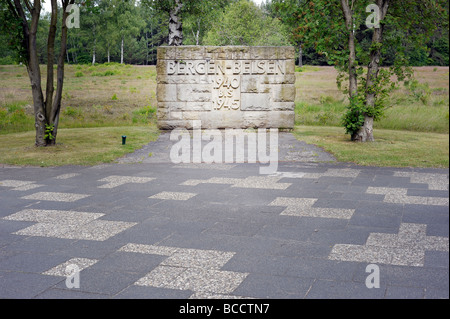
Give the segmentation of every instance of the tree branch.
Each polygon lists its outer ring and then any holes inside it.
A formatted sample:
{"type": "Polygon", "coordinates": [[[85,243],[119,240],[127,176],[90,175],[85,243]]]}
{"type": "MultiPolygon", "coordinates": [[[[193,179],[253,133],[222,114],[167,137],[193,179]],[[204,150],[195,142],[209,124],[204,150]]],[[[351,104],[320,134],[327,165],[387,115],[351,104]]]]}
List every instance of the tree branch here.
{"type": "Polygon", "coordinates": [[[7,0],[7,3],[10,10],[10,12],[12,12],[15,17],[20,18],[20,16],[14,4],[11,0],[7,0]]]}
{"type": "Polygon", "coordinates": [[[33,7],[32,8],[31,4],[29,0],[24,0],[24,2],[26,6],[29,11],[30,12],[31,12],[33,7]]]}

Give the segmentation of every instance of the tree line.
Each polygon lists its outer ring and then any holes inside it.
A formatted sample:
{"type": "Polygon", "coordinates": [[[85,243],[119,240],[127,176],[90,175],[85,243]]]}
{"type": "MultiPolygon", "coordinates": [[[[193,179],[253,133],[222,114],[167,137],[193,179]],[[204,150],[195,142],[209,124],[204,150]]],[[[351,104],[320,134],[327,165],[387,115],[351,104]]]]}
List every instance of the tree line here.
{"type": "Polygon", "coordinates": [[[389,94],[402,82],[406,84],[414,76],[411,65],[448,65],[448,1],[441,0],[371,0],[271,0],[259,7],[249,0],[140,0],[85,0],[80,7],[73,7],[77,0],[61,0],[61,8],[56,0],[51,0],[51,13],[41,16],[42,0],[1,0],[0,5],[2,58],[22,62],[26,65],[31,84],[34,108],[37,146],[55,145],[58,127],[64,77],[64,64],[69,63],[95,63],[120,59],[120,63],[151,64],[156,62],[156,48],[163,44],[179,46],[184,44],[207,45],[242,45],[247,46],[264,45],[268,46],[293,45],[298,47],[298,65],[309,59],[309,64],[333,64],[339,72],[338,85],[348,97],[349,103],[342,123],[352,140],[362,142],[373,141],[373,122],[380,118],[388,105],[389,94]],[[46,63],[47,73],[44,93],[40,67],[41,63],[46,63]],[[68,22],[71,18],[82,21],[79,26],[68,22]],[[54,63],[57,64],[55,81],[54,63]]]}
{"type": "MultiPolygon", "coordinates": [[[[67,35],[67,47],[65,51],[65,63],[78,64],[114,62],[141,65],[152,65],[156,63],[156,51],[158,46],[171,44],[171,38],[176,32],[177,25],[181,26],[182,45],[292,45],[296,47],[297,55],[297,64],[322,65],[332,64],[328,56],[319,48],[318,41],[311,38],[311,21],[307,19],[311,14],[311,2],[319,5],[320,1],[293,0],[268,0],[259,6],[248,0],[85,0],[73,2],[79,7],[80,23],[79,28],[69,28],[67,35]],[[178,12],[174,11],[179,3],[178,12]]],[[[449,45],[448,28],[437,28],[426,43],[421,46],[404,42],[404,48],[411,65],[417,66],[432,65],[449,65],[449,45]]],[[[11,25],[2,22],[0,37],[0,64],[10,64],[20,61],[20,54],[11,43],[11,25]]],[[[42,11],[38,24],[36,44],[40,64],[47,64],[48,35],[51,22],[51,12],[42,11]]],[[[395,47],[384,53],[384,65],[393,65],[397,53],[395,47]]],[[[61,19],[57,21],[55,50],[60,50],[61,19]]],[[[0,0],[1,20],[6,21],[7,0],[0,0]]],[[[360,42],[370,43],[370,33],[358,34],[360,42]]],[[[318,16],[326,23],[332,16],[318,16]]],[[[417,36],[412,33],[407,36],[417,36]]],[[[448,3],[446,9],[448,14],[448,3]]]]}

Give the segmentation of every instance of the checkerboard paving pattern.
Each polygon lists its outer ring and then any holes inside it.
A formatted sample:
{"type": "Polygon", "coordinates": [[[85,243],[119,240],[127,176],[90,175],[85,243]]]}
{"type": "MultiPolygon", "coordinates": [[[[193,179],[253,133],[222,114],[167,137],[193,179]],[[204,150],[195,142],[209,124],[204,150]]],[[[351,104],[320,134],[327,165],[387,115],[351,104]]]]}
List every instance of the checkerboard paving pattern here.
{"type": "Polygon", "coordinates": [[[428,189],[433,190],[449,190],[449,179],[448,175],[442,174],[425,173],[411,172],[395,172],[394,175],[396,177],[409,177],[412,184],[413,183],[421,183],[428,184],[428,189]]]}
{"type": "Polygon", "coordinates": [[[447,237],[431,236],[426,236],[426,231],[427,225],[421,224],[401,223],[398,234],[375,233],[371,233],[364,245],[336,244],[333,248],[329,256],[330,260],[350,261],[408,266],[423,267],[424,265],[425,251],[449,251],[449,240],[447,237]]]}
{"type": "Polygon", "coordinates": [[[4,220],[17,221],[25,221],[36,222],[36,224],[15,232],[16,235],[48,237],[71,239],[79,239],[97,241],[104,241],[137,224],[136,223],[117,221],[98,220],[105,214],[97,213],[92,213],[68,211],[46,210],[41,210],[27,209],[3,218],[4,220]]]}
{"type": "Polygon", "coordinates": [[[360,171],[361,170],[348,168],[338,169],[330,168],[332,169],[327,169],[327,171],[323,173],[304,173],[304,174],[303,178],[314,179],[320,178],[323,177],[344,177],[353,178],[357,177],[360,173],[360,171]]]}
{"type": "Polygon", "coordinates": [[[126,176],[109,176],[98,181],[101,182],[105,182],[107,183],[97,187],[100,188],[104,188],[109,189],[117,187],[125,184],[132,183],[142,184],[150,182],[154,180],[155,178],[144,177],[126,176]]]}
{"type": "Polygon", "coordinates": [[[29,195],[21,197],[24,199],[43,201],[67,202],[74,202],[79,200],[90,196],[91,195],[81,194],[68,193],[50,192],[40,192],[29,195]]]}
{"type": "Polygon", "coordinates": [[[163,262],[144,277],[135,282],[135,285],[182,290],[189,290],[194,291],[196,295],[192,298],[204,296],[202,294],[209,294],[211,297],[217,294],[222,295],[227,295],[232,293],[242,282],[247,277],[248,273],[243,273],[219,270],[234,256],[234,252],[226,252],[214,250],[205,250],[160,246],[136,244],[131,243],[122,247],[120,251],[136,253],[161,255],[167,257],[163,262]]]}
{"type": "Polygon", "coordinates": [[[397,188],[375,187],[369,187],[365,193],[372,194],[376,194],[385,195],[384,202],[388,203],[401,204],[409,204],[428,205],[445,206],[449,206],[449,198],[437,197],[411,196],[407,195],[408,190],[405,188],[397,188]]]}
{"type": "Polygon", "coordinates": [[[55,179],[62,180],[64,180],[79,176],[82,174],[78,173],[68,173],[66,174],[62,174],[55,177],[55,179]]]}
{"type": "Polygon", "coordinates": [[[278,197],[268,205],[271,206],[286,206],[286,209],[280,214],[283,215],[289,216],[329,218],[346,219],[350,219],[354,213],[354,209],[323,208],[313,207],[317,200],[312,198],[296,198],[278,197]]]}
{"type": "Polygon", "coordinates": [[[0,181],[0,187],[5,187],[12,188],[12,190],[19,191],[26,191],[41,187],[44,185],[41,185],[34,183],[36,182],[30,181],[10,180],[2,180],[4,181],[0,181]]]}
{"type": "Polygon", "coordinates": [[[157,199],[170,200],[174,200],[183,201],[188,200],[197,195],[196,193],[178,192],[162,192],[149,197],[150,198],[157,199]]]}
{"type": "MultiPolygon", "coordinates": [[[[424,292],[439,289],[445,294],[448,278],[448,263],[449,241],[446,227],[448,223],[448,174],[401,171],[377,168],[313,166],[286,166],[290,171],[280,171],[271,175],[256,175],[255,171],[248,172],[238,165],[196,165],[168,166],[139,168],[128,166],[121,170],[110,165],[103,165],[65,174],[51,170],[45,178],[37,178],[38,174],[20,174],[36,181],[21,180],[14,173],[2,175],[0,182],[0,198],[4,203],[0,226],[9,233],[5,240],[14,239],[1,248],[7,252],[8,245],[24,249],[26,253],[0,258],[0,270],[19,278],[25,273],[22,269],[10,271],[32,259],[42,263],[33,274],[45,278],[42,290],[36,290],[35,297],[54,286],[53,277],[67,277],[71,265],[80,270],[100,267],[104,250],[126,253],[118,255],[128,261],[128,257],[145,260],[138,273],[130,271],[129,263],[123,262],[124,282],[113,283],[114,289],[100,291],[105,297],[123,293],[140,294],[144,291],[159,296],[166,293],[191,298],[248,298],[243,296],[306,297],[309,291],[327,294],[322,288],[325,282],[338,282],[344,287],[359,287],[359,282],[355,281],[355,263],[394,265],[395,270],[406,276],[410,273],[424,274],[419,286],[424,292]],[[202,199],[198,215],[190,214],[180,217],[180,210],[160,217],[151,205],[157,205],[165,211],[185,202],[195,209],[201,195],[208,194],[209,184],[223,184],[217,189],[227,188],[227,196],[249,197],[256,205],[239,206],[231,201],[212,203],[214,209],[225,211],[218,217],[208,214],[208,220],[202,219],[210,204],[202,199]],[[50,245],[35,253],[47,255],[36,258],[30,250],[43,243],[50,245]],[[61,251],[62,239],[70,239],[74,242],[61,251]],[[49,181],[61,192],[52,192],[45,188],[49,181]],[[267,246],[266,254],[248,253],[262,248],[267,246]],[[73,179],[83,178],[83,185],[74,185],[73,179]],[[123,186],[116,194],[106,191],[123,186]],[[97,211],[100,207],[107,207],[112,211],[97,211]],[[110,201],[121,196],[127,201],[110,201]],[[330,274],[330,269],[336,270],[339,275],[330,274]],[[45,191],[33,191],[41,186],[45,191]],[[107,220],[110,212],[113,220],[107,220]],[[228,211],[236,215],[225,215],[228,211]],[[144,192],[134,190],[144,188],[144,192]],[[180,168],[188,170],[181,173],[180,168]]],[[[392,276],[402,288],[403,278],[392,276]]],[[[361,281],[362,292],[367,289],[361,281]]]]}
{"type": "Polygon", "coordinates": [[[230,187],[243,188],[268,189],[281,190],[287,189],[292,183],[277,183],[282,178],[274,176],[251,176],[243,179],[237,178],[230,178],[216,177],[205,180],[188,180],[179,185],[196,186],[203,183],[212,184],[226,184],[233,185],[230,187]]]}
{"type": "Polygon", "coordinates": [[[68,270],[75,269],[69,266],[76,266],[77,271],[81,271],[97,263],[98,261],[97,259],[79,258],[73,258],[69,260],[46,271],[42,273],[43,275],[56,276],[64,277],[72,275],[72,273],[68,270]]]}

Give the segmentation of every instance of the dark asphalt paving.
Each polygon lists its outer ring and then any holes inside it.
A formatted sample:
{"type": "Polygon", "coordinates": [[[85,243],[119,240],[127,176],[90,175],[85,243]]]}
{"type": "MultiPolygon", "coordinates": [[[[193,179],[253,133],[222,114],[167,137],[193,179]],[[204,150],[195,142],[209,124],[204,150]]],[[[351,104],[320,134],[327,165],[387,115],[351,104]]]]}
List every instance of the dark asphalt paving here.
{"type": "Polygon", "coordinates": [[[324,299],[381,299],[385,298],[430,299],[449,298],[449,212],[448,169],[422,169],[363,167],[338,162],[320,149],[299,142],[289,133],[279,135],[279,160],[276,173],[260,175],[261,163],[197,164],[172,164],[168,155],[173,144],[166,133],[156,142],[116,163],[91,167],[67,167],[45,168],[4,166],[0,168],[0,298],[40,299],[85,298],[182,299],[193,298],[324,299]]]}

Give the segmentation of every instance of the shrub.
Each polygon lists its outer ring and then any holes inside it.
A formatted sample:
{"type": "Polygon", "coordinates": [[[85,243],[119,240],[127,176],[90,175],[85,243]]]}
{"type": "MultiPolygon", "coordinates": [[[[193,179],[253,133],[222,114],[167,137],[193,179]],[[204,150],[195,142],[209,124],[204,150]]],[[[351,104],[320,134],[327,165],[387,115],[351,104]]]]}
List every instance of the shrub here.
{"type": "Polygon", "coordinates": [[[415,101],[421,101],[424,105],[428,105],[431,95],[431,90],[428,83],[419,83],[419,81],[415,79],[411,81],[410,81],[405,84],[415,101]]]}
{"type": "Polygon", "coordinates": [[[104,77],[108,76],[112,76],[117,74],[118,73],[112,70],[106,70],[108,71],[100,72],[94,72],[90,75],[95,76],[104,77]]]}
{"type": "Polygon", "coordinates": [[[64,115],[71,117],[77,117],[81,116],[82,113],[81,110],[78,109],[70,106],[68,106],[63,112],[64,115]]]}
{"type": "Polygon", "coordinates": [[[5,57],[0,58],[0,65],[10,65],[17,64],[13,57],[9,56],[5,57]]]}
{"type": "Polygon", "coordinates": [[[153,117],[156,111],[156,108],[150,105],[146,106],[134,111],[133,112],[132,122],[136,124],[136,123],[140,123],[147,124],[153,117]]]}
{"type": "Polygon", "coordinates": [[[32,128],[33,118],[32,116],[26,114],[24,107],[24,103],[15,102],[4,106],[5,107],[0,107],[0,128],[5,129],[9,128],[13,128],[13,131],[18,131],[27,130],[32,128]]]}

